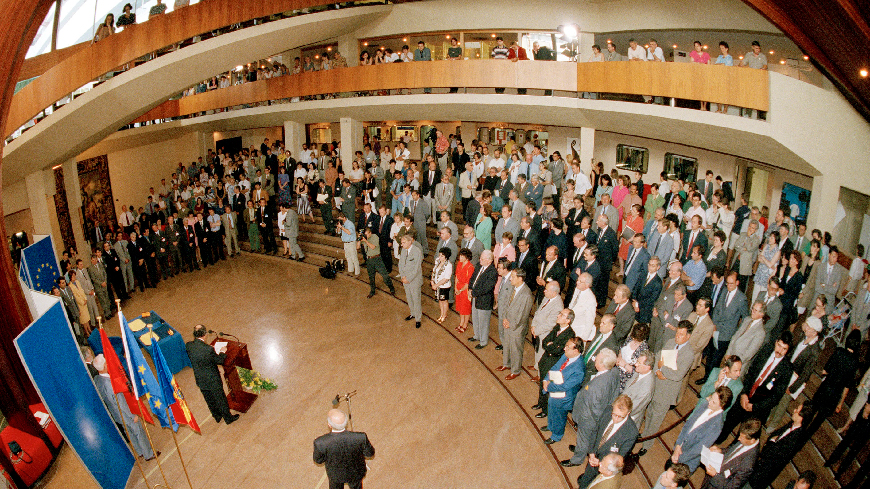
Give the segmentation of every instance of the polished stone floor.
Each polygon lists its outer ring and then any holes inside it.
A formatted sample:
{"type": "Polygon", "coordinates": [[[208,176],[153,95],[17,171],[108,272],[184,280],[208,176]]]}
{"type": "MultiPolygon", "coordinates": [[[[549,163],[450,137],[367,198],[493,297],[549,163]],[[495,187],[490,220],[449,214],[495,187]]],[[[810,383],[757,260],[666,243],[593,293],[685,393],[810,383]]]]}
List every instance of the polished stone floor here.
{"type": "MultiPolygon", "coordinates": [[[[407,305],[385,293],[367,300],[368,285],[343,275],[334,281],[322,279],[314,266],[247,254],[201,271],[181,275],[139,294],[125,304],[125,315],[132,317],[153,308],[189,340],[193,326],[200,322],[215,330],[233,334],[247,343],[254,368],[280,385],[277,391],[262,394],[247,413],[231,426],[213,422],[188,368],[176,376],[202,429],[201,437],[183,426],[176,435],[194,488],[327,488],[324,469],[312,463],[312,440],[326,431],[325,414],[336,394],[356,390],[352,406],[355,429],[367,432],[376,449],[365,487],[416,488],[544,488],[566,487],[565,476],[532,421],[526,405],[534,403],[534,384],[521,376],[507,390],[493,369],[500,364],[500,354],[490,347],[476,355],[466,348],[465,337],[426,319],[419,330],[405,320],[407,305]]],[[[67,446],[42,486],[50,489],[97,487],[67,446]]],[[[169,487],[188,487],[169,430],[151,429],[169,487]]],[[[156,462],[142,463],[150,484],[164,483],[156,462]]],[[[145,488],[139,473],[135,468],[128,487],[145,488]]],[[[437,317],[437,305],[424,299],[424,311],[437,317]]],[[[106,326],[111,336],[119,333],[117,318],[106,326]]]]}

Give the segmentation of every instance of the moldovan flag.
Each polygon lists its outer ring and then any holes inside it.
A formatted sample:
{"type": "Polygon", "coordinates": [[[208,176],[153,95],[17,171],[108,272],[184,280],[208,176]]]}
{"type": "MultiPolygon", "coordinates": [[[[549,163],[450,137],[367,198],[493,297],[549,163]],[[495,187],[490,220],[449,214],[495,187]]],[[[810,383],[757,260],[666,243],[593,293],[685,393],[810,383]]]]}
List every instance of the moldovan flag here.
{"type": "MultiPolygon", "coordinates": [[[[197,423],[187,405],[181,390],[170,370],[163,354],[156,342],[152,342],[150,346],[150,351],[155,367],[157,379],[165,402],[170,403],[170,409],[176,422],[180,424],[186,424],[197,433],[200,434],[200,429],[197,423]]],[[[177,432],[177,425],[174,427],[177,432]]]]}
{"type": "Polygon", "coordinates": [[[140,416],[150,424],[155,424],[150,413],[147,409],[142,412],[139,404],[131,393],[129,381],[122,367],[116,352],[112,346],[104,328],[99,329],[103,350],[103,354],[106,360],[106,364],[113,388],[115,394],[122,393],[128,405],[130,412],[135,415],[140,416]]]}

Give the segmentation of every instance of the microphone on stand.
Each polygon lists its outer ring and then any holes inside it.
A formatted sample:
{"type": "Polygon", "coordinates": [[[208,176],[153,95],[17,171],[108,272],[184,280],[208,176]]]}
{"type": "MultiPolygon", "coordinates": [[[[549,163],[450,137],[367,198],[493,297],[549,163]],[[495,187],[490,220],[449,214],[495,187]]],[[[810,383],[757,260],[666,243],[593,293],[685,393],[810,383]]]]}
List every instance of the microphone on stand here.
{"type": "Polygon", "coordinates": [[[332,399],[332,404],[334,408],[338,406],[340,402],[340,395],[337,394],[333,400],[332,399]]]}

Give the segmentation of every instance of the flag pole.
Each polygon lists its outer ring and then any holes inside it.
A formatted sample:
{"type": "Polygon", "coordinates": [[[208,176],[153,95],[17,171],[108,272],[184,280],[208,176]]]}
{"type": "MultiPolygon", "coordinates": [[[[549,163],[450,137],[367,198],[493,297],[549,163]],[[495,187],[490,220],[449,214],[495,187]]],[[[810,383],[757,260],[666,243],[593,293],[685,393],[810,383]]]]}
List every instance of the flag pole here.
{"type": "MultiPolygon", "coordinates": [[[[176,434],[174,430],[170,428],[172,435],[180,461],[184,471],[190,489],[194,489],[193,488],[182,454],[180,447],[177,440],[176,434]]],[[[166,406],[167,416],[170,416],[169,408],[166,406]]]]}
{"type": "MultiPolygon", "coordinates": [[[[150,433],[144,420],[143,416],[139,416],[140,423],[141,423],[148,439],[151,448],[165,484],[163,487],[170,488],[162,467],[161,461],[157,455],[157,451],[154,446],[150,433]]],[[[119,315],[119,322],[122,315],[121,305],[120,307],[121,300],[116,298],[116,303],[119,315]]],[[[140,398],[137,395],[137,404],[139,405],[140,413],[144,412],[145,408],[140,398]]],[[[156,483],[154,487],[160,486],[161,485],[156,483]]],[[[120,325],[123,331],[123,324],[120,325]]]]}
{"type": "MultiPolygon", "coordinates": [[[[127,438],[128,443],[132,449],[133,454],[138,456],[134,456],[134,461],[144,480],[146,485],[149,489],[152,487],[146,476],[140,463],[138,455],[136,454],[136,450],[132,443],[132,438],[123,417],[121,407],[117,395],[113,392],[116,403],[121,420],[121,423],[127,438]]],[[[98,329],[103,330],[102,321],[102,316],[97,316],[98,329]]]]}
{"type": "MultiPolygon", "coordinates": [[[[175,430],[170,425],[170,429],[175,446],[186,478],[190,489],[193,489],[185,463],[176,436],[175,430]]],[[[168,419],[172,420],[173,418],[169,408],[168,400],[164,399],[164,406],[168,419]]],[[[158,385],[162,393],[163,390],[160,379],[161,375],[157,375],[157,379],[158,385]]],[[[159,348],[159,344],[155,343],[152,335],[152,349],[159,348]]],[[[151,324],[148,325],[149,334],[153,335],[153,328],[151,324]]]]}

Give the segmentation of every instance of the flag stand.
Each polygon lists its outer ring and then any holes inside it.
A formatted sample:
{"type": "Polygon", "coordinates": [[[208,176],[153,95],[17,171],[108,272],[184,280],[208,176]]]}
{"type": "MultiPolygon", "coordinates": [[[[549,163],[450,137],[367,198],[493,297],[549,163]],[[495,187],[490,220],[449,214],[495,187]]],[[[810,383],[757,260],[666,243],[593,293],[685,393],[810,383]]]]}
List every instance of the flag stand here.
{"type": "MultiPolygon", "coordinates": [[[[148,439],[156,460],[163,479],[165,484],[163,487],[170,488],[164,472],[162,466],[161,462],[157,454],[157,451],[153,444],[150,434],[144,421],[140,415],[140,420],[145,430],[148,439]]],[[[136,399],[140,407],[140,410],[145,409],[140,399],[136,399]]],[[[158,482],[154,487],[161,486],[158,482]]]]}
{"type": "MultiPolygon", "coordinates": [[[[134,455],[134,461],[144,480],[146,485],[149,489],[152,487],[146,476],[144,471],[138,459],[139,458],[135,448],[132,443],[132,438],[124,420],[123,415],[121,415],[121,423],[125,433],[132,452],[134,455]]],[[[119,414],[123,413],[116,393],[114,395],[119,414]]],[[[103,330],[102,321],[102,316],[97,316],[98,329],[103,330]]]]}

